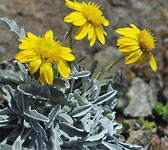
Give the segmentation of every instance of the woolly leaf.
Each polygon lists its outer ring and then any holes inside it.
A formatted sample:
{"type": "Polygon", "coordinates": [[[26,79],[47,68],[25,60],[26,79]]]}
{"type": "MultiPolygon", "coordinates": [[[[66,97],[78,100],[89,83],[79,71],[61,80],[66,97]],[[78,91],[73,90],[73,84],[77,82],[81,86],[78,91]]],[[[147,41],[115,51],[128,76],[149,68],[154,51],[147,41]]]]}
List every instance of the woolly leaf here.
{"type": "Polygon", "coordinates": [[[16,72],[12,70],[1,70],[0,68],[0,78],[4,79],[5,80],[11,81],[17,83],[23,82],[24,80],[22,76],[22,73],[20,72],[16,72]]]}
{"type": "Polygon", "coordinates": [[[75,137],[76,136],[81,138],[86,136],[87,134],[81,129],[79,129],[73,126],[71,126],[65,123],[59,123],[60,130],[62,130],[63,131],[71,137],[75,137]]]}
{"type": "Polygon", "coordinates": [[[82,80],[82,91],[83,93],[87,91],[89,88],[91,83],[91,79],[90,81],[89,77],[83,77],[82,80]]]}
{"type": "Polygon", "coordinates": [[[12,148],[13,147],[7,144],[0,144],[0,149],[3,150],[11,150],[12,148]]]}
{"type": "Polygon", "coordinates": [[[61,146],[63,143],[62,139],[61,138],[61,130],[60,132],[59,127],[57,124],[56,127],[51,129],[51,133],[52,133],[50,138],[52,145],[52,149],[55,150],[61,150],[61,146]]]}
{"type": "Polygon", "coordinates": [[[14,20],[12,20],[12,21],[7,18],[3,18],[5,17],[1,18],[2,21],[6,24],[7,24],[7,25],[10,29],[10,31],[14,33],[18,40],[21,41],[22,38],[26,37],[25,30],[23,28],[19,29],[19,28],[14,20]]]}
{"type": "Polygon", "coordinates": [[[46,144],[43,139],[41,135],[37,135],[37,141],[36,139],[37,146],[37,150],[47,150],[47,148],[46,144]]]}
{"type": "Polygon", "coordinates": [[[74,121],[73,120],[68,114],[62,113],[63,114],[58,114],[57,119],[56,117],[57,120],[62,121],[69,124],[69,125],[73,125],[74,121]]]}
{"type": "Polygon", "coordinates": [[[102,144],[107,148],[110,150],[122,150],[122,148],[115,144],[113,144],[103,141],[102,144]]]}
{"type": "Polygon", "coordinates": [[[99,133],[94,135],[92,135],[85,140],[87,141],[91,141],[89,142],[96,141],[103,139],[103,138],[107,132],[107,130],[103,130],[99,133]]]}
{"type": "Polygon", "coordinates": [[[99,97],[92,102],[92,104],[94,104],[98,105],[110,100],[115,98],[115,97],[117,93],[118,92],[114,90],[112,91],[111,91],[99,97]]]}
{"type": "Polygon", "coordinates": [[[90,105],[86,105],[79,107],[76,108],[69,114],[73,117],[79,117],[83,116],[91,110],[93,106],[89,104],[90,105]]]}
{"type": "Polygon", "coordinates": [[[46,86],[41,87],[34,84],[20,84],[17,88],[19,92],[23,93],[25,95],[36,97],[42,99],[49,99],[50,97],[50,91],[48,87],[46,86]]]}
{"type": "Polygon", "coordinates": [[[51,111],[48,116],[49,122],[45,122],[45,127],[47,128],[51,128],[51,127],[53,124],[55,119],[60,112],[61,110],[61,106],[60,105],[56,105],[58,106],[53,107],[51,111]]]}
{"type": "Polygon", "coordinates": [[[45,122],[49,122],[49,119],[45,116],[37,112],[37,110],[31,110],[31,106],[29,106],[27,110],[26,108],[24,114],[29,117],[33,119],[45,122]]]}
{"type": "Polygon", "coordinates": [[[36,121],[32,119],[30,121],[32,128],[38,133],[36,134],[40,134],[42,138],[46,141],[48,141],[48,139],[46,133],[46,132],[40,124],[36,121]]]}
{"type": "Polygon", "coordinates": [[[54,78],[53,83],[54,85],[60,88],[67,88],[67,90],[70,86],[68,82],[62,79],[58,78],[54,78]]]}
{"type": "Polygon", "coordinates": [[[75,71],[76,72],[72,72],[70,75],[70,77],[76,79],[89,76],[90,74],[90,72],[88,71],[83,71],[79,72],[75,71]]]}
{"type": "Polygon", "coordinates": [[[98,61],[94,61],[91,67],[90,72],[91,72],[90,77],[91,78],[95,71],[97,67],[98,63],[98,61]]]}
{"type": "Polygon", "coordinates": [[[2,91],[6,94],[5,98],[7,99],[9,107],[13,110],[12,111],[16,113],[16,114],[20,114],[20,113],[17,108],[16,104],[14,100],[14,90],[10,87],[12,86],[6,85],[2,87],[2,91]]]}
{"type": "Polygon", "coordinates": [[[91,93],[90,100],[93,100],[98,97],[99,93],[100,95],[101,88],[99,83],[98,80],[94,79],[92,82],[92,86],[94,89],[91,93]]]}
{"type": "Polygon", "coordinates": [[[12,146],[12,150],[22,150],[22,145],[21,136],[19,134],[18,138],[17,138],[12,146]]]}
{"type": "Polygon", "coordinates": [[[119,142],[119,145],[126,150],[142,150],[144,149],[140,146],[132,145],[124,143],[119,142]]]}

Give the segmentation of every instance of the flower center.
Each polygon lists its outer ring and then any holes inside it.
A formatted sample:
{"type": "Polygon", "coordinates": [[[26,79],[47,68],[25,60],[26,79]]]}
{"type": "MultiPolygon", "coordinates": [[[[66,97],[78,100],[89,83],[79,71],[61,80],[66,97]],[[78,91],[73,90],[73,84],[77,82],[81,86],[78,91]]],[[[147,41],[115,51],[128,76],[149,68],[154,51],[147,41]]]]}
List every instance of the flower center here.
{"type": "Polygon", "coordinates": [[[100,5],[99,7],[97,4],[89,2],[90,3],[83,3],[81,12],[83,13],[88,22],[94,25],[99,25],[101,24],[101,20],[102,14],[103,14],[101,10],[99,10],[100,5]]]}
{"type": "Polygon", "coordinates": [[[43,60],[46,61],[53,61],[52,57],[53,58],[54,58],[59,55],[59,51],[60,47],[59,41],[57,42],[53,40],[44,38],[41,38],[39,42],[38,46],[37,50],[38,48],[38,53],[43,60]]]}
{"type": "Polygon", "coordinates": [[[138,39],[139,41],[139,45],[142,51],[150,51],[155,48],[155,41],[156,41],[152,35],[151,35],[149,31],[145,30],[141,30],[143,31],[140,31],[138,39]]]}

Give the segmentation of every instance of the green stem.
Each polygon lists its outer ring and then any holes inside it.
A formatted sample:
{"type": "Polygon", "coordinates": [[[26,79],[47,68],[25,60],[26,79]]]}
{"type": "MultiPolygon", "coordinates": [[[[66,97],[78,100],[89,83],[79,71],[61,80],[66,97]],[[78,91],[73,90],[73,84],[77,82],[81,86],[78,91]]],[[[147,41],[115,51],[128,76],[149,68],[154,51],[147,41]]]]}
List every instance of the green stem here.
{"type": "Polygon", "coordinates": [[[103,69],[97,74],[96,79],[98,79],[106,72],[112,68],[112,67],[126,57],[124,56],[121,57],[115,61],[111,63],[113,64],[111,64],[103,69]]]}
{"type": "Polygon", "coordinates": [[[73,39],[72,36],[74,26],[72,25],[71,25],[68,31],[65,33],[63,43],[63,45],[68,38],[69,42],[69,48],[72,49],[73,49],[73,48],[75,44],[76,40],[73,39]]]}

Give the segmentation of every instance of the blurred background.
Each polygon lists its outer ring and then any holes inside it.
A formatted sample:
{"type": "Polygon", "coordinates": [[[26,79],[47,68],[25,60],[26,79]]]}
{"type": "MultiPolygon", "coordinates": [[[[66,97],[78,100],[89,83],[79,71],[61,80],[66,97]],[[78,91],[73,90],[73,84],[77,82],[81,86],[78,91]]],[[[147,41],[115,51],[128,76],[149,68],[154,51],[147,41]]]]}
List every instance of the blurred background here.
{"type": "MultiPolygon", "coordinates": [[[[153,72],[149,65],[148,61],[141,65],[133,65],[129,66],[124,64],[124,61],[121,62],[103,76],[103,77],[114,76],[118,70],[122,71],[124,75],[126,85],[128,89],[127,93],[121,97],[118,101],[116,109],[117,113],[116,117],[117,121],[123,124],[123,129],[121,133],[127,142],[131,144],[140,144],[147,150],[168,150],[168,66],[168,1],[166,0],[92,0],[100,5],[105,16],[110,22],[110,26],[104,29],[108,32],[106,39],[106,45],[101,45],[98,40],[93,47],[90,47],[87,38],[77,42],[73,50],[78,59],[85,57],[88,57],[80,64],[88,69],[89,69],[94,61],[98,61],[98,66],[96,71],[98,72],[103,68],[122,56],[122,53],[117,50],[116,43],[118,37],[120,36],[114,31],[118,28],[123,27],[129,27],[129,23],[133,23],[140,29],[149,29],[154,35],[157,40],[157,44],[156,49],[153,51],[158,67],[157,73],[153,72]]],[[[24,28],[26,32],[31,32],[36,35],[43,35],[48,30],[53,30],[54,36],[57,40],[63,41],[65,33],[69,29],[70,24],[64,22],[64,17],[73,11],[66,7],[64,0],[0,0],[0,17],[6,17],[11,20],[15,20],[19,27],[24,28]]],[[[0,61],[13,59],[17,52],[19,51],[18,46],[19,42],[14,37],[6,26],[1,21],[0,26],[0,61]]],[[[75,27],[75,31],[79,28],[75,27]]],[[[80,2],[82,0],[76,0],[80,2]]]]}

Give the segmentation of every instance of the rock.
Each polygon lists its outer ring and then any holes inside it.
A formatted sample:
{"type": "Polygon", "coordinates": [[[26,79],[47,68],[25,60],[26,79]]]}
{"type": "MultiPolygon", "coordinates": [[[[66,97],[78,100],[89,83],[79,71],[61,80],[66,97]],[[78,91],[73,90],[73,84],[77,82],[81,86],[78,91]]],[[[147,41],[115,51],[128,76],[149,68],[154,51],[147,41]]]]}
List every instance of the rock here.
{"type": "Polygon", "coordinates": [[[152,114],[152,110],[155,104],[156,104],[157,96],[157,92],[153,91],[153,89],[141,79],[139,78],[137,78],[133,81],[128,93],[129,94],[131,99],[129,105],[125,108],[124,113],[124,115],[134,117],[145,117],[152,114]]]}
{"type": "Polygon", "coordinates": [[[129,144],[140,145],[144,148],[149,146],[151,142],[152,138],[152,133],[149,131],[137,130],[139,131],[133,131],[131,132],[129,137],[126,142],[127,143],[129,144]]]}

